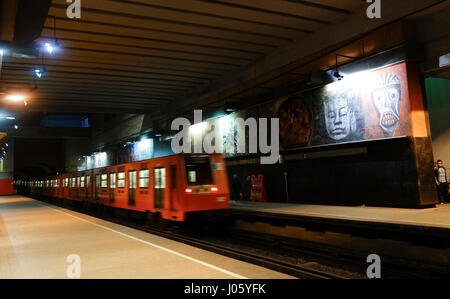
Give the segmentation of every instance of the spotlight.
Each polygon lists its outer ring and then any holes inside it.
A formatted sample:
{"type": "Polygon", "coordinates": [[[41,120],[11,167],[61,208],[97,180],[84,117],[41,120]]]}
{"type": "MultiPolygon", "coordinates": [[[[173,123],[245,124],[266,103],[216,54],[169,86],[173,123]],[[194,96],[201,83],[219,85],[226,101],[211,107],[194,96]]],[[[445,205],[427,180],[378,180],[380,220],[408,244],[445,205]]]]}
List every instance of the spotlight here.
{"type": "Polygon", "coordinates": [[[17,124],[15,126],[14,124],[14,129],[18,130],[18,128],[19,128],[17,124]]]}
{"type": "Polygon", "coordinates": [[[34,73],[36,77],[40,79],[46,71],[44,70],[46,69],[37,68],[35,70],[34,68],[34,73]]]}
{"type": "Polygon", "coordinates": [[[338,72],[340,71],[336,71],[334,74],[334,78],[335,76],[339,81],[343,79],[345,77],[343,76],[338,72]]]}
{"type": "Polygon", "coordinates": [[[358,58],[354,57],[345,55],[337,54],[336,55],[336,63],[334,77],[336,77],[339,81],[343,79],[345,77],[341,75],[338,70],[338,58],[341,57],[348,59],[355,60],[358,58]]]}
{"type": "Polygon", "coordinates": [[[54,41],[56,42],[50,43],[52,42],[46,42],[43,47],[50,55],[57,51],[59,49],[59,45],[58,42],[54,41]]]}

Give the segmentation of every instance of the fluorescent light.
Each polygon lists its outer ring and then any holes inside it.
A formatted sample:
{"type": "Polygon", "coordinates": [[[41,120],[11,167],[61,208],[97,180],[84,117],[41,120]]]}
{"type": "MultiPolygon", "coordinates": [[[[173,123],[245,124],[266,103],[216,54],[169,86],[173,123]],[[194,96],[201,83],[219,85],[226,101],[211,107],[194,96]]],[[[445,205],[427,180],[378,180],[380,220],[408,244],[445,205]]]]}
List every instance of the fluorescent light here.
{"type": "Polygon", "coordinates": [[[10,120],[14,120],[17,118],[13,117],[5,117],[6,119],[10,120]]]}
{"type": "Polygon", "coordinates": [[[444,67],[450,65],[450,53],[443,55],[439,57],[439,67],[444,67]]]}

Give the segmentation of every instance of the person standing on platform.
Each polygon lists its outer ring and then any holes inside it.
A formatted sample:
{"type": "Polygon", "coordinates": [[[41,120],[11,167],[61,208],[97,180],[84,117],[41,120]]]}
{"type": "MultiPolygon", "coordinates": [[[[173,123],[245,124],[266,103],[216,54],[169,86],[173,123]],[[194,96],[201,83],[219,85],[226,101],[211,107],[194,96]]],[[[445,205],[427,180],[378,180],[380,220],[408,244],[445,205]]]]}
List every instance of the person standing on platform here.
{"type": "Polygon", "coordinates": [[[437,163],[437,167],[435,169],[435,179],[438,190],[438,192],[440,204],[444,204],[445,202],[446,197],[448,193],[448,185],[446,168],[443,165],[443,161],[438,159],[437,163]]]}
{"type": "Polygon", "coordinates": [[[240,201],[243,200],[243,196],[242,187],[237,174],[233,174],[232,183],[233,193],[236,201],[240,201]]]}

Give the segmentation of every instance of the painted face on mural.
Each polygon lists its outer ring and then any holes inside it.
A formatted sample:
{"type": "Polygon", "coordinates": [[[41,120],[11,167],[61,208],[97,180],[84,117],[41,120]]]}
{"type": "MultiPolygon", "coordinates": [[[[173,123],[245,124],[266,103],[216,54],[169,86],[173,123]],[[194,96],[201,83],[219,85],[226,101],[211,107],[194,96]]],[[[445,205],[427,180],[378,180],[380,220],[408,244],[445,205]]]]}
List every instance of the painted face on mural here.
{"type": "Polygon", "coordinates": [[[331,98],[324,101],[324,111],[325,117],[326,127],[328,134],[332,139],[337,140],[341,140],[349,136],[352,130],[355,125],[355,120],[353,114],[352,108],[347,99],[343,98],[331,98]]]}
{"type": "Polygon", "coordinates": [[[382,74],[377,78],[376,87],[372,93],[372,99],[378,114],[380,127],[382,128],[386,136],[393,136],[400,121],[399,109],[401,98],[401,86],[399,78],[392,74],[382,74]]]}
{"type": "Polygon", "coordinates": [[[280,120],[280,142],[283,147],[300,146],[306,146],[310,141],[313,130],[313,120],[312,113],[309,107],[302,98],[294,97],[286,100],[280,107],[278,113],[278,117],[280,120]]]}

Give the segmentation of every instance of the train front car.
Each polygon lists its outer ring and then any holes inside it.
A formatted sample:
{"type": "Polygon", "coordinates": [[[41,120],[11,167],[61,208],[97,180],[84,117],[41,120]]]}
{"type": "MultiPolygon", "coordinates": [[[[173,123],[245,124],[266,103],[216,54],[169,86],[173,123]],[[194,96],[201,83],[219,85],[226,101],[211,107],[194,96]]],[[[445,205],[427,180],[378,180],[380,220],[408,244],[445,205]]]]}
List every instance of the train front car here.
{"type": "Polygon", "coordinates": [[[181,168],[183,173],[180,178],[183,188],[181,188],[180,203],[183,208],[185,221],[194,221],[198,219],[207,219],[219,217],[225,215],[229,208],[230,194],[225,163],[221,154],[214,154],[212,155],[190,155],[182,156],[181,162],[182,164],[181,168]]]}

